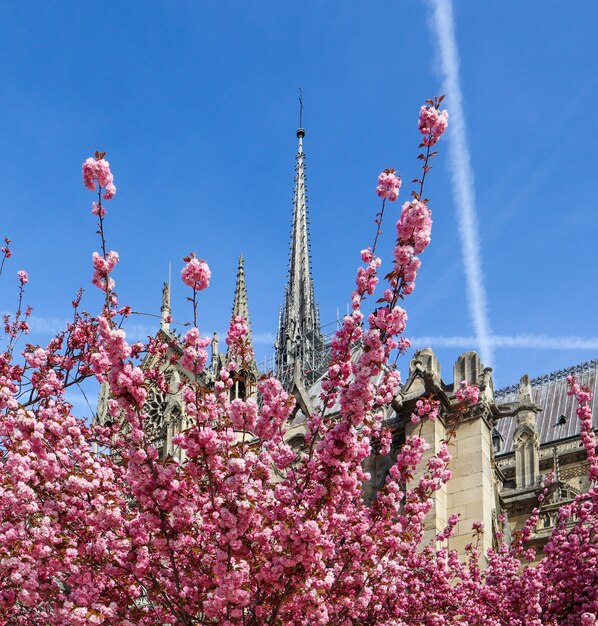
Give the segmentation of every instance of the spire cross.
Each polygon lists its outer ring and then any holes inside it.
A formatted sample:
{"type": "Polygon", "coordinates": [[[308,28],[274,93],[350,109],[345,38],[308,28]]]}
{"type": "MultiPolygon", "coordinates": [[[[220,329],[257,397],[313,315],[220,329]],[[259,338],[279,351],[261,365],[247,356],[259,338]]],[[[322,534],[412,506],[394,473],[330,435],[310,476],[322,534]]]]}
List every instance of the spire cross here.
{"type": "Polygon", "coordinates": [[[300,119],[299,128],[303,128],[302,120],[303,110],[303,88],[299,88],[299,97],[300,119]]]}

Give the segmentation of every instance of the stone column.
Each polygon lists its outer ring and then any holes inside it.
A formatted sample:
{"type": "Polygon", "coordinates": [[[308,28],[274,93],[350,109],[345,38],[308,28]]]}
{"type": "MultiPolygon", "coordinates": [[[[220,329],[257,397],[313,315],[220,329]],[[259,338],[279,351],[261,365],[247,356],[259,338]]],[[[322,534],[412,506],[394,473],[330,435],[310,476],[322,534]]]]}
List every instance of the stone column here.
{"type": "Polygon", "coordinates": [[[467,417],[460,420],[456,427],[456,433],[451,450],[453,457],[451,464],[452,478],[448,484],[448,514],[460,513],[460,520],[456,527],[455,536],[449,541],[449,547],[457,550],[462,553],[466,545],[475,541],[472,528],[474,522],[482,521],[485,529],[480,546],[483,553],[492,546],[492,531],[494,504],[495,500],[492,473],[491,414],[488,406],[484,403],[480,403],[471,409],[467,417]]]}
{"type": "MultiPolygon", "coordinates": [[[[470,408],[465,417],[460,417],[455,427],[456,432],[451,449],[453,459],[451,463],[452,477],[448,484],[448,514],[459,513],[460,519],[455,530],[455,536],[449,541],[449,547],[457,550],[462,554],[467,544],[475,542],[474,532],[472,528],[474,522],[483,522],[485,530],[479,547],[484,554],[492,545],[493,517],[495,499],[494,494],[492,461],[493,457],[491,433],[492,429],[492,417],[488,400],[485,394],[481,394],[478,404],[470,408]]],[[[454,368],[454,390],[462,380],[487,388],[490,371],[484,369],[477,354],[472,351],[459,356],[454,368]]]]}

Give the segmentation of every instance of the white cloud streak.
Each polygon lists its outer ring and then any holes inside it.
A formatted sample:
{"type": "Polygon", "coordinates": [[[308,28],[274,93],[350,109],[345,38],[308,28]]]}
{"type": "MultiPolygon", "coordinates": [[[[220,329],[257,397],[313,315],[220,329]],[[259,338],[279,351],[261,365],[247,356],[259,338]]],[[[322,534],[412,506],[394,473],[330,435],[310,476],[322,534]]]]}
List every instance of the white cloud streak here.
{"type": "MultiPolygon", "coordinates": [[[[489,345],[493,348],[534,349],[545,350],[598,350],[598,337],[557,336],[525,334],[517,335],[489,335],[486,339],[489,345]]],[[[449,348],[480,349],[478,339],[474,336],[421,336],[410,338],[412,345],[418,348],[430,347],[435,348],[449,348]]]]}
{"type": "Polygon", "coordinates": [[[69,323],[67,319],[46,317],[41,317],[32,315],[29,319],[29,326],[31,334],[39,334],[52,336],[66,329],[68,323],[69,323]]]}
{"type": "Polygon", "coordinates": [[[493,365],[493,351],[486,293],[484,286],[479,238],[478,222],[475,205],[474,175],[467,143],[463,101],[459,75],[459,59],[454,26],[452,4],[450,0],[429,0],[432,11],[432,25],[437,36],[443,85],[443,90],[447,97],[449,114],[450,162],[453,187],[466,281],[468,304],[476,338],[482,360],[485,365],[493,365]]]}

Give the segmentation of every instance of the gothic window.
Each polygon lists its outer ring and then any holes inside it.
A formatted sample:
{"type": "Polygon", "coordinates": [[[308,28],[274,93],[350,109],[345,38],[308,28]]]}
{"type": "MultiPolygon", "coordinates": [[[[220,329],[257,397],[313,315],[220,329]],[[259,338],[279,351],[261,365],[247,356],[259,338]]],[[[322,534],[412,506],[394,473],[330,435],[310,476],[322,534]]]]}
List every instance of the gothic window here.
{"type": "Polygon", "coordinates": [[[146,431],[150,439],[151,444],[159,451],[161,456],[163,454],[165,442],[165,432],[166,428],[165,419],[165,412],[167,402],[164,393],[154,385],[149,392],[145,409],[147,413],[146,431]]]}
{"type": "Polygon", "coordinates": [[[539,479],[539,455],[537,435],[526,429],[519,431],[515,436],[515,453],[516,477],[517,487],[529,487],[534,485],[539,479]]]}
{"type": "Polygon", "coordinates": [[[231,401],[235,399],[245,400],[246,396],[245,379],[240,377],[236,378],[231,388],[229,393],[231,401]]]}

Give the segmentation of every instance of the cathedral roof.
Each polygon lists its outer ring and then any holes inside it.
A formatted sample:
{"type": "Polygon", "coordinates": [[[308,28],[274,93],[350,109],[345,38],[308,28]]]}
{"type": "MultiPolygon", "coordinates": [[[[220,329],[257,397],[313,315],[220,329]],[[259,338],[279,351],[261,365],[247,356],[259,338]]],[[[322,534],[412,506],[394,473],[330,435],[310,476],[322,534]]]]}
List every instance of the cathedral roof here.
{"type": "MultiPolygon", "coordinates": [[[[576,413],[577,403],[574,397],[567,395],[567,375],[574,374],[581,385],[589,387],[593,394],[592,406],[594,423],[594,429],[598,428],[598,360],[593,360],[576,366],[541,376],[531,381],[533,402],[543,407],[536,419],[541,446],[579,435],[580,429],[579,420],[576,413]]],[[[517,425],[517,416],[513,414],[497,419],[496,428],[504,439],[504,446],[497,455],[513,453],[513,435],[517,425]]],[[[508,411],[510,403],[514,406],[518,398],[518,384],[495,391],[496,403],[502,411],[508,411]]]]}

